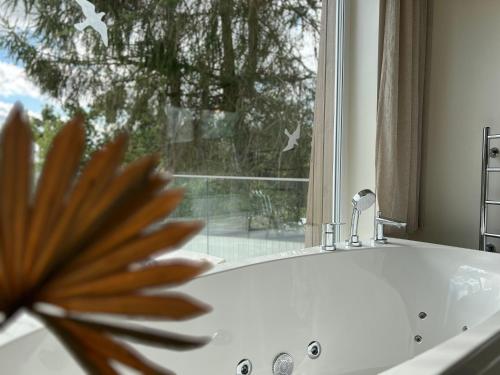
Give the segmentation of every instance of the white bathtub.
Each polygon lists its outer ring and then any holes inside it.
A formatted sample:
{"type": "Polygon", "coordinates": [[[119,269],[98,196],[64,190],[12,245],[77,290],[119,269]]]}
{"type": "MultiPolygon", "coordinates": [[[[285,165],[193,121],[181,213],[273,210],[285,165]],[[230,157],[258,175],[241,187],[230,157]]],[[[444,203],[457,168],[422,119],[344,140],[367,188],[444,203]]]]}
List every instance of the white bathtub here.
{"type": "MultiPolygon", "coordinates": [[[[148,357],[183,375],[235,375],[238,361],[249,358],[253,365],[253,374],[272,374],[273,359],[280,353],[289,353],[294,359],[294,375],[375,374],[389,370],[386,374],[438,374],[493,335],[500,325],[500,261],[500,255],[408,241],[396,241],[393,245],[380,247],[322,253],[316,248],[265,258],[254,264],[219,265],[211,274],[201,277],[182,289],[212,305],[215,310],[208,316],[180,324],[150,323],[189,334],[213,335],[213,341],[202,350],[180,353],[140,348],[148,357]],[[315,340],[321,343],[322,351],[318,360],[307,357],[307,345],[315,340]],[[416,341],[416,336],[421,336],[421,342],[416,341]]],[[[1,374],[78,374],[82,373],[57,341],[45,329],[39,329],[18,339],[3,344],[0,348],[1,374]]]]}

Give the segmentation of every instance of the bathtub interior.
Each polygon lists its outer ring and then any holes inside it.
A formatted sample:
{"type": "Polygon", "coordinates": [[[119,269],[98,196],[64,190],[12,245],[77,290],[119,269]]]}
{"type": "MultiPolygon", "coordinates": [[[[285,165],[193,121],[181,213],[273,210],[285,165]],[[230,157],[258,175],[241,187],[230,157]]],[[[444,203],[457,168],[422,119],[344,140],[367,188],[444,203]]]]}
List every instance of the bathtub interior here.
{"type": "MultiPolygon", "coordinates": [[[[253,374],[272,374],[272,362],[279,353],[289,353],[294,359],[294,374],[323,375],[341,374],[358,375],[378,373],[410,359],[423,352],[481,323],[500,309],[500,267],[491,259],[497,255],[446,247],[430,247],[393,246],[381,248],[321,253],[312,250],[309,255],[287,258],[216,272],[202,277],[179,289],[211,304],[215,310],[208,316],[182,323],[150,322],[146,324],[188,334],[213,336],[212,342],[203,349],[186,352],[173,352],[136,346],[146,356],[180,374],[234,374],[239,360],[249,359],[253,366],[253,374]],[[309,359],[306,346],[313,341],[319,341],[323,350],[318,359],[309,359]]],[[[77,374],[81,372],[57,341],[45,330],[41,330],[6,345],[0,351],[0,362],[3,368],[17,374],[77,374]]]]}

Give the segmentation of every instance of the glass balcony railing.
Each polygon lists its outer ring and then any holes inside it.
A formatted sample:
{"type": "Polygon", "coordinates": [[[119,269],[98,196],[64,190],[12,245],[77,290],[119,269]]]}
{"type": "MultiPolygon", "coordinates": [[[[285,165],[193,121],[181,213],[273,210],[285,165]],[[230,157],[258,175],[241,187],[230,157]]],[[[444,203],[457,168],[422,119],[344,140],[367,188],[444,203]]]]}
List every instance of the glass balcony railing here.
{"type": "Polygon", "coordinates": [[[173,184],[177,187],[181,186],[186,189],[186,197],[173,216],[176,220],[199,219],[206,223],[204,230],[184,246],[183,250],[205,253],[228,261],[249,258],[303,248],[304,244],[308,179],[218,176],[177,175],[173,184]]]}

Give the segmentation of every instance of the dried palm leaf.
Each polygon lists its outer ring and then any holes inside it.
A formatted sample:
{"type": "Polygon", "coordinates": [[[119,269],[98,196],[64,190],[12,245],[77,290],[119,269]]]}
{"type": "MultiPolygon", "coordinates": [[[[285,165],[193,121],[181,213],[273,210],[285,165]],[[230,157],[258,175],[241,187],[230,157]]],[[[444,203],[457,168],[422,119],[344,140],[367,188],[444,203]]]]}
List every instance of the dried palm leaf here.
{"type": "Polygon", "coordinates": [[[35,189],[33,179],[33,141],[28,122],[20,106],[16,105],[10,114],[0,136],[0,317],[0,328],[4,327],[18,311],[24,309],[40,319],[65,345],[86,372],[102,374],[118,374],[112,363],[119,363],[146,374],[169,374],[173,373],[148,361],[126,344],[126,340],[173,350],[188,350],[201,347],[208,342],[208,338],[184,336],[129,324],[130,319],[146,319],[185,320],[207,313],[210,307],[184,294],[174,292],[150,294],[150,288],[171,287],[188,282],[211,267],[205,262],[174,260],[142,267],[144,260],[157,253],[174,250],[202,228],[200,222],[174,222],[158,227],[158,222],[173,211],[183,199],[183,190],[164,190],[169,180],[155,171],[158,158],[149,156],[122,168],[120,164],[125,152],[127,136],[123,134],[94,154],[80,174],[79,168],[85,144],[85,134],[82,117],[73,118],[55,137],[35,189]],[[122,324],[97,321],[103,314],[127,319],[122,324]]]}

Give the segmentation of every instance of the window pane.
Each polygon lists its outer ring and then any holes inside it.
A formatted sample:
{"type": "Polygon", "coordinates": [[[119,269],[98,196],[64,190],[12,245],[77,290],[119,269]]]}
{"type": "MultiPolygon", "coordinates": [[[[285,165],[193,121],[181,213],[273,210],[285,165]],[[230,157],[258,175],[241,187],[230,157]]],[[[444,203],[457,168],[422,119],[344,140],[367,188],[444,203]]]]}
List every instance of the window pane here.
{"type": "Polygon", "coordinates": [[[207,221],[205,232],[185,248],[234,259],[302,247],[313,114],[321,1],[315,0],[149,0],[120,2],[99,0],[87,1],[26,0],[22,2],[4,1],[0,26],[0,118],[5,116],[10,104],[19,99],[24,103],[34,120],[38,146],[37,161],[41,165],[51,138],[68,117],[79,111],[85,112],[88,120],[88,154],[119,131],[126,130],[131,134],[127,162],[156,151],[161,157],[161,167],[179,176],[174,184],[187,187],[187,198],[176,214],[178,218],[201,218],[207,221]]]}
{"type": "Polygon", "coordinates": [[[185,245],[185,249],[193,251],[205,250],[207,254],[228,261],[252,257],[268,255],[273,253],[304,248],[305,202],[308,185],[307,181],[257,180],[242,180],[234,178],[192,178],[178,177],[176,183],[187,187],[188,195],[177,212],[176,219],[195,218],[205,220],[207,224],[204,233],[185,245]]]}

